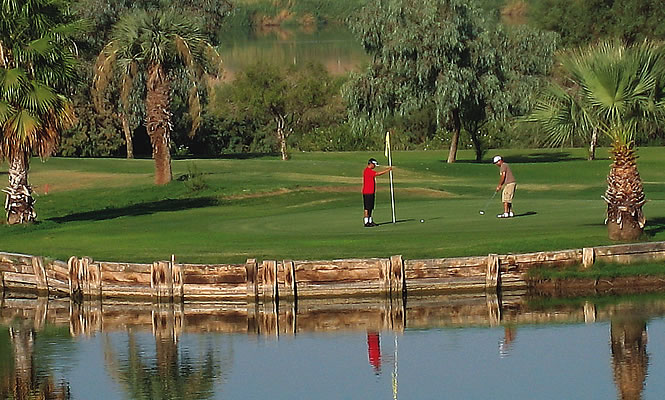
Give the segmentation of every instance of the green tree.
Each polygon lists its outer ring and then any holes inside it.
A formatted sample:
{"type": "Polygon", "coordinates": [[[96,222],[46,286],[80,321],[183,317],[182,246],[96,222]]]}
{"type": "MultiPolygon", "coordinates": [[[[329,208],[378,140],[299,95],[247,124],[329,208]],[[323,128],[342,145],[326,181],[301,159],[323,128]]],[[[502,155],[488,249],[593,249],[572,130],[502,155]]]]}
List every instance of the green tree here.
{"type": "Polygon", "coordinates": [[[607,203],[607,221],[610,239],[634,240],[641,235],[645,222],[642,207],[646,201],[636,162],[635,136],[637,132],[665,122],[665,54],[662,46],[647,41],[630,46],[618,41],[607,41],[563,53],[560,57],[565,85],[554,82],[538,103],[529,119],[540,124],[550,136],[552,143],[560,143],[567,140],[573,135],[591,135],[591,157],[595,149],[596,134],[605,133],[613,143],[610,152],[613,160],[607,180],[608,185],[604,198],[607,203]]]}
{"type": "MultiPolygon", "coordinates": [[[[353,75],[344,91],[351,116],[359,129],[377,125],[382,128],[383,121],[390,115],[405,115],[424,108],[434,107],[438,130],[449,130],[452,134],[448,158],[449,163],[455,162],[460,134],[463,128],[469,133],[476,148],[478,158],[482,157],[481,129],[488,120],[499,119],[509,116],[511,100],[510,82],[519,82],[520,72],[534,72],[531,65],[546,64],[549,59],[543,55],[554,50],[553,38],[546,36],[512,34],[497,27],[490,29],[473,2],[461,0],[421,0],[417,2],[402,0],[385,0],[369,3],[352,26],[358,33],[367,52],[374,58],[365,73],[353,75]],[[543,49],[532,53],[509,51],[518,42],[518,49],[526,48],[520,41],[529,39],[531,48],[541,45],[543,49]],[[509,55],[519,56],[520,62],[509,59],[509,55]],[[519,64],[523,62],[522,71],[516,68],[519,64]],[[527,57],[532,57],[531,61],[522,61],[527,57]]],[[[539,73],[546,72],[549,66],[542,68],[539,73]]]]}
{"type": "Polygon", "coordinates": [[[0,130],[1,139],[0,150],[9,163],[9,186],[5,191],[8,197],[5,204],[8,224],[33,222],[36,218],[32,189],[28,182],[29,160],[33,152],[45,159],[54,152],[61,131],[74,124],[75,118],[69,91],[77,81],[75,53],[76,47],[72,38],[83,29],[83,24],[69,13],[69,3],[65,0],[50,0],[18,1],[13,0],[0,2],[0,130]]]}
{"type": "Polygon", "coordinates": [[[665,10],[661,0],[589,0],[585,1],[571,0],[536,0],[528,2],[528,19],[530,24],[538,28],[556,32],[561,35],[563,45],[567,47],[585,45],[603,38],[620,38],[628,43],[634,43],[647,39],[665,39],[665,25],[661,24],[665,16],[665,10]]]}
{"type": "Polygon", "coordinates": [[[103,93],[112,78],[114,72],[120,73],[122,84],[120,98],[125,110],[130,109],[130,98],[136,81],[145,81],[145,125],[152,144],[152,153],[155,164],[155,184],[166,184],[172,180],[170,148],[172,124],[171,99],[174,77],[181,67],[187,70],[186,76],[191,82],[188,101],[190,118],[192,122],[190,135],[194,135],[199,126],[201,105],[199,91],[204,88],[205,77],[211,73],[216,76],[221,72],[221,60],[217,52],[204,37],[196,22],[173,10],[161,11],[150,11],[138,10],[122,18],[114,28],[111,41],[107,44],[98,56],[94,85],[96,106],[101,109],[103,93]]]}
{"type": "Polygon", "coordinates": [[[331,78],[321,64],[308,64],[303,67],[292,66],[284,70],[261,62],[248,69],[235,81],[222,90],[218,98],[227,102],[229,112],[236,115],[242,114],[247,118],[262,121],[273,129],[282,160],[288,160],[287,141],[291,133],[306,126],[311,128],[311,124],[307,123],[307,115],[315,110],[323,108],[330,98],[335,87],[331,78]]]}

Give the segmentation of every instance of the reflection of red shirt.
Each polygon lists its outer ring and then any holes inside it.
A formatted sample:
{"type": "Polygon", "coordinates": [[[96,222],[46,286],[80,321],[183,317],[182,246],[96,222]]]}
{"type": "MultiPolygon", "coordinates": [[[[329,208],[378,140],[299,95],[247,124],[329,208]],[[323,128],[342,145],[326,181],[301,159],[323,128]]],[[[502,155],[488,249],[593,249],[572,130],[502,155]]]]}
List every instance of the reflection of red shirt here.
{"type": "Polygon", "coordinates": [[[362,194],[375,194],[375,177],[377,173],[373,168],[366,167],[363,173],[363,185],[362,194]]]}
{"type": "Polygon", "coordinates": [[[374,367],[375,371],[380,371],[381,367],[381,363],[380,342],[379,334],[374,332],[368,332],[367,335],[368,351],[368,355],[369,363],[374,367]]]}

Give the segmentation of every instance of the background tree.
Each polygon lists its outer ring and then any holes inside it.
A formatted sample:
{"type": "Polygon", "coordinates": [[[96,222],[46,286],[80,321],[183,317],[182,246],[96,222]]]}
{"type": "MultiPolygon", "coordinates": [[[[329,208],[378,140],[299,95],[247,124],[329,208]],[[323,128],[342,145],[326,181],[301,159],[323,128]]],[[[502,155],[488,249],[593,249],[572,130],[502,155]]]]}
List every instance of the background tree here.
{"type": "MultiPolygon", "coordinates": [[[[452,134],[447,162],[455,162],[460,134],[463,128],[468,131],[477,150],[477,158],[482,157],[482,145],[479,138],[480,130],[488,120],[503,118],[508,115],[511,98],[507,89],[510,82],[519,82],[519,72],[534,72],[526,64],[537,65],[535,58],[553,51],[553,41],[548,37],[531,35],[531,47],[541,46],[550,50],[536,52],[531,55],[525,53],[507,52],[516,42],[528,37],[516,35],[511,37],[508,32],[494,27],[490,30],[473,2],[458,0],[419,0],[416,5],[413,1],[397,0],[386,0],[369,3],[352,26],[358,33],[367,52],[373,57],[373,61],[364,73],[354,75],[344,90],[351,114],[360,130],[372,125],[380,125],[390,115],[403,115],[432,106],[435,111],[436,122],[439,130],[448,129],[452,134]],[[515,67],[519,62],[507,59],[518,54],[524,69],[510,72],[511,62],[515,67]],[[529,62],[522,61],[528,57],[532,57],[529,62]]],[[[520,43],[519,50],[529,47],[520,43]]],[[[547,57],[543,57],[542,65],[547,63],[547,57]]],[[[538,72],[546,72],[547,67],[538,72]]]]}
{"type": "Polygon", "coordinates": [[[77,80],[75,55],[76,47],[72,39],[84,26],[69,13],[68,1],[50,0],[5,1],[0,4],[0,150],[9,163],[9,186],[5,191],[8,197],[5,204],[8,224],[33,222],[36,218],[32,189],[28,182],[29,159],[33,151],[44,159],[52,154],[57,144],[60,132],[74,123],[74,111],[68,93],[77,80]]]}
{"type": "Polygon", "coordinates": [[[308,64],[303,67],[292,66],[284,70],[263,63],[259,63],[246,70],[238,79],[220,91],[217,97],[219,101],[226,101],[229,114],[242,115],[251,120],[262,121],[265,125],[269,125],[274,132],[282,160],[288,160],[288,149],[287,142],[289,135],[297,129],[312,128],[312,124],[307,124],[307,115],[315,110],[323,108],[327,103],[335,86],[323,66],[316,64],[308,64]]]}
{"type": "Polygon", "coordinates": [[[164,184],[172,181],[170,148],[172,127],[171,98],[174,74],[182,67],[186,68],[191,84],[188,101],[190,118],[192,122],[190,135],[194,135],[200,123],[200,114],[201,106],[199,92],[203,87],[204,79],[210,72],[216,76],[221,72],[221,59],[216,51],[205,39],[196,22],[175,11],[147,11],[139,10],[122,18],[114,28],[112,39],[104,48],[98,58],[94,84],[96,103],[101,107],[101,97],[115,71],[121,75],[122,85],[121,98],[126,108],[134,83],[140,78],[145,79],[145,98],[146,127],[152,146],[152,152],[155,163],[155,184],[164,184]]]}
{"type": "Polygon", "coordinates": [[[619,38],[629,44],[639,42],[645,39],[665,39],[665,26],[661,23],[665,17],[665,10],[661,0],[589,0],[585,1],[571,0],[537,0],[528,2],[528,23],[538,28],[556,32],[560,34],[562,40],[561,44],[566,47],[582,46],[601,39],[612,38],[619,38]]]}
{"type": "MultiPolygon", "coordinates": [[[[563,142],[572,135],[600,132],[608,136],[612,144],[610,152],[613,160],[608,178],[608,185],[604,198],[608,205],[606,221],[611,239],[631,240],[639,238],[646,222],[641,208],[646,201],[636,163],[635,137],[637,132],[665,122],[665,55],[661,46],[648,42],[627,46],[619,41],[607,41],[566,52],[560,56],[562,71],[565,75],[564,86],[555,82],[538,103],[530,120],[537,122],[548,132],[554,141],[563,142]]],[[[592,135],[592,152],[595,140],[592,135]]]]}

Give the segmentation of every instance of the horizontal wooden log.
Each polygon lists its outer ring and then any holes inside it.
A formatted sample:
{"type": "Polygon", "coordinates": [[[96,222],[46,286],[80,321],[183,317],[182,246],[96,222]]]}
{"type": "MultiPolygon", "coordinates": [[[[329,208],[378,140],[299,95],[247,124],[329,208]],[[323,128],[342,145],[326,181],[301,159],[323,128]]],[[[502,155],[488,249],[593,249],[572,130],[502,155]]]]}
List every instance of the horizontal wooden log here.
{"type": "Polygon", "coordinates": [[[7,272],[3,272],[3,279],[4,283],[7,287],[11,287],[15,285],[28,285],[32,286],[37,287],[37,277],[33,274],[21,273],[7,272]]]}
{"type": "Polygon", "coordinates": [[[3,267],[2,271],[4,272],[8,272],[22,274],[34,274],[34,268],[31,262],[30,264],[29,264],[6,264],[4,269],[3,267]]]}
{"type": "Polygon", "coordinates": [[[473,290],[484,291],[486,286],[486,278],[484,274],[483,275],[472,277],[462,277],[438,279],[419,279],[407,280],[406,285],[407,295],[414,293],[432,292],[453,291],[466,291],[473,290]]]}
{"type": "Polygon", "coordinates": [[[457,259],[452,258],[444,259],[412,260],[405,260],[404,267],[405,280],[422,279],[428,278],[437,279],[449,277],[485,276],[487,267],[487,257],[465,257],[457,259]]]}
{"type": "Polygon", "coordinates": [[[111,272],[137,273],[140,274],[150,274],[151,264],[144,264],[124,263],[102,262],[97,262],[101,268],[104,273],[111,272]]]}
{"type": "Polygon", "coordinates": [[[596,256],[602,256],[623,255],[653,252],[665,252],[665,242],[661,241],[662,242],[637,243],[633,244],[617,245],[595,247],[596,256]]]}
{"type": "Polygon", "coordinates": [[[129,299],[133,298],[142,299],[151,298],[153,291],[149,286],[140,286],[115,284],[104,282],[103,281],[101,289],[101,296],[104,298],[120,298],[129,299]]]}
{"type": "Polygon", "coordinates": [[[658,262],[665,260],[665,253],[655,252],[651,252],[647,253],[618,254],[612,255],[601,255],[603,256],[596,255],[596,261],[599,261],[607,263],[625,264],[627,265],[635,263],[658,262]]]}
{"type": "Polygon", "coordinates": [[[222,275],[225,274],[237,274],[244,273],[245,269],[245,264],[181,264],[180,265],[182,269],[186,274],[195,273],[214,273],[222,275]]]}
{"type": "Polygon", "coordinates": [[[299,291],[301,284],[308,283],[342,282],[345,281],[368,281],[381,279],[382,274],[386,267],[385,266],[389,261],[385,259],[370,259],[366,260],[342,260],[305,262],[299,261],[294,261],[295,275],[295,282],[299,291]]]}
{"type": "Polygon", "coordinates": [[[103,286],[110,282],[110,284],[117,283],[130,283],[137,284],[137,286],[149,286],[151,279],[150,273],[122,272],[110,271],[102,270],[102,276],[101,278],[103,286]]]}
{"type": "Polygon", "coordinates": [[[193,273],[187,271],[183,277],[185,284],[199,284],[204,285],[229,284],[246,285],[245,271],[242,271],[242,275],[234,273],[227,273],[221,274],[201,272],[193,273]]]}

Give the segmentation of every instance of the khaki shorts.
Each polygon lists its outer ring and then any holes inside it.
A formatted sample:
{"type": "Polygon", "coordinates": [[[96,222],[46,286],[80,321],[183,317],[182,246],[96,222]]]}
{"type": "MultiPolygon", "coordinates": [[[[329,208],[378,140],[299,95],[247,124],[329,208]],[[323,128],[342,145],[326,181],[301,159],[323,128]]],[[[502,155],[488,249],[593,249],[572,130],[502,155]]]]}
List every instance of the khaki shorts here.
{"type": "Polygon", "coordinates": [[[516,186],[515,182],[512,183],[504,184],[504,188],[502,194],[502,202],[507,203],[512,203],[516,186]]]}

